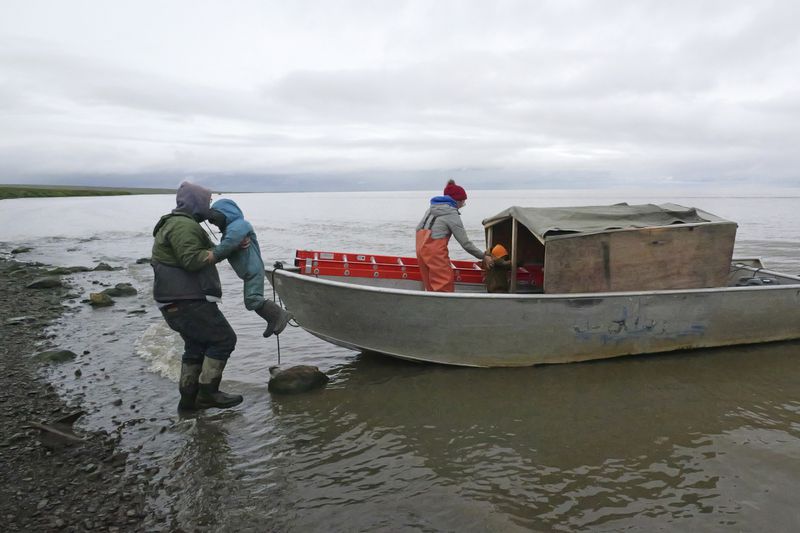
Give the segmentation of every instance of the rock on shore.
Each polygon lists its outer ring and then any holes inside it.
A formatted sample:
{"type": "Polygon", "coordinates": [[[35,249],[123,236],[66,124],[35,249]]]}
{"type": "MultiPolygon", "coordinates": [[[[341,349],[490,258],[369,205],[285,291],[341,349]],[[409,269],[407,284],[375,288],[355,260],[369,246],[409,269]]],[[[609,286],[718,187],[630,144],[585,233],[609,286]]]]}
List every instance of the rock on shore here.
{"type": "Polygon", "coordinates": [[[114,305],[114,301],[108,294],[103,291],[98,293],[90,293],[88,303],[94,307],[104,307],[114,305]]]}
{"type": "Polygon", "coordinates": [[[32,289],[44,289],[62,287],[63,283],[60,278],[56,277],[49,276],[47,277],[43,277],[37,278],[27,284],[25,288],[32,289]]]}
{"type": "Polygon", "coordinates": [[[35,359],[43,363],[58,363],[73,360],[77,357],[77,354],[69,350],[63,349],[55,349],[53,350],[49,350],[36,354],[35,359]]]}
{"type": "MultiPolygon", "coordinates": [[[[47,290],[29,290],[24,287],[43,274],[43,270],[32,265],[0,259],[0,293],[4,295],[0,311],[0,367],[4,368],[0,375],[0,521],[3,531],[171,531],[179,529],[176,524],[148,506],[150,478],[145,470],[130,462],[126,452],[117,449],[116,438],[104,432],[81,432],[70,426],[83,412],[64,403],[52,386],[39,376],[40,358],[24,356],[44,351],[37,344],[45,338],[44,327],[60,314],[62,299],[68,295],[67,290],[57,287],[47,290]]],[[[78,357],[75,353],[65,350],[50,352],[58,360],[78,357]]]]}
{"type": "Polygon", "coordinates": [[[129,283],[117,283],[114,287],[106,289],[100,292],[107,294],[107,295],[113,297],[130,296],[134,296],[137,294],[137,290],[129,283]]]}

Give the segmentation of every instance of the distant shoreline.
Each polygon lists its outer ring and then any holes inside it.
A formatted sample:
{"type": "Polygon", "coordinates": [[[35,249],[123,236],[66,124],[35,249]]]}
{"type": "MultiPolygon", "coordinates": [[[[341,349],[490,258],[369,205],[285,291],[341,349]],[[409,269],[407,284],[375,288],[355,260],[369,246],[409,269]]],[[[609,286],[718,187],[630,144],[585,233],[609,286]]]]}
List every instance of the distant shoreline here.
{"type": "MultiPolygon", "coordinates": [[[[469,191],[474,191],[476,195],[483,191],[497,192],[518,191],[537,191],[545,195],[556,193],[561,196],[572,198],[575,193],[585,193],[591,191],[602,191],[596,198],[602,200],[615,192],[628,197],[643,198],[647,197],[655,199],[678,196],[685,198],[800,198],[800,188],[779,188],[772,190],[762,189],[758,191],[730,189],[710,191],[706,190],[679,190],[652,188],[646,190],[605,188],[601,189],[584,189],[576,188],[559,189],[537,188],[505,189],[489,189],[481,187],[471,187],[469,191]]],[[[175,195],[177,188],[117,187],[78,185],[14,184],[0,184],[0,200],[23,198],[117,196],[128,195],[153,195],[160,194],[175,195]]],[[[416,192],[433,194],[434,190],[408,189],[353,189],[341,188],[294,189],[290,190],[275,189],[267,190],[254,189],[248,190],[212,189],[212,195],[247,194],[265,193],[274,194],[339,193],[372,193],[381,194],[397,192],[416,192]]],[[[578,197],[581,201],[586,198],[585,194],[578,197]]]]}
{"type": "Polygon", "coordinates": [[[0,184],[0,200],[5,199],[47,197],[105,196],[130,195],[157,194],[175,194],[176,189],[142,188],[102,187],[84,186],[76,186],[28,185],[0,184]]]}

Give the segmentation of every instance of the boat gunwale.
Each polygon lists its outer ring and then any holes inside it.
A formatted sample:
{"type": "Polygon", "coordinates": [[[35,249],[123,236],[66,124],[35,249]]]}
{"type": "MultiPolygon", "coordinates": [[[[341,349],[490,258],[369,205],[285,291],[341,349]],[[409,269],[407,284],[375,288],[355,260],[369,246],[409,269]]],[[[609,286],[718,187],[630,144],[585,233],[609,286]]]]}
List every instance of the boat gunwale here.
{"type": "Polygon", "coordinates": [[[553,300],[643,296],[662,295],[701,294],[707,293],[711,294],[720,293],[794,289],[800,288],[800,276],[781,273],[761,268],[755,268],[741,265],[744,269],[768,275],[781,277],[796,280],[796,283],[772,285],[738,286],[733,286],[687,289],[674,289],[639,291],[628,291],[548,294],[538,293],[529,294],[521,293],[488,293],[428,292],[420,290],[380,287],[349,282],[331,280],[296,272],[284,268],[266,267],[267,275],[278,275],[305,280],[313,283],[335,287],[354,289],[367,292],[390,294],[412,295],[436,298],[500,299],[527,300],[553,300]]]}

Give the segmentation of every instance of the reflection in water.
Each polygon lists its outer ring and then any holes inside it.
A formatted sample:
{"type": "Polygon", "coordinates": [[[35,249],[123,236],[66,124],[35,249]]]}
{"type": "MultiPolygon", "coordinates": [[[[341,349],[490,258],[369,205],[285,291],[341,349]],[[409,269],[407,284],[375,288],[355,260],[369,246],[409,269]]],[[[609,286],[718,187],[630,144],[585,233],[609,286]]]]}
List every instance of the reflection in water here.
{"type": "Polygon", "coordinates": [[[208,416],[199,416],[195,414],[181,415],[173,429],[184,437],[182,446],[178,446],[169,460],[167,474],[170,481],[166,492],[174,496],[177,491],[181,497],[173,499],[180,500],[180,506],[171,510],[178,524],[191,524],[195,527],[205,528],[218,525],[219,510],[236,490],[235,480],[232,476],[232,466],[235,461],[227,441],[226,420],[238,415],[233,411],[222,411],[208,416]]]}
{"type": "MultiPolygon", "coordinates": [[[[273,398],[268,416],[277,436],[267,445],[237,451],[247,456],[248,476],[240,481],[262,511],[279,508],[292,514],[271,513],[279,529],[371,530],[385,528],[445,530],[508,530],[514,527],[555,530],[633,527],[644,529],[670,523],[676,528],[730,526],[755,529],[767,512],[795,524],[796,511],[775,495],[793,494],[798,474],[800,387],[794,375],[800,343],[770,345],[523,369],[465,369],[411,364],[366,353],[335,369],[332,384],[325,390],[302,396],[273,398]],[[269,447],[270,461],[257,459],[269,447]],[[748,505],[760,509],[753,520],[748,505]]],[[[252,521],[222,502],[222,515],[236,514],[242,526],[252,521]]]]}

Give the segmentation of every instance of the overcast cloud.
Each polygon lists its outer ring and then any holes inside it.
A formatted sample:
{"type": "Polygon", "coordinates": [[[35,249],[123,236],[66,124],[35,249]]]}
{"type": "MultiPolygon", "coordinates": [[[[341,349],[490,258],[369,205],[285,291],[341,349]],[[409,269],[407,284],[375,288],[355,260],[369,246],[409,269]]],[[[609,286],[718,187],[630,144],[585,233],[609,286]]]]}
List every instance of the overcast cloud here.
{"type": "Polygon", "coordinates": [[[254,190],[302,187],[414,188],[452,176],[473,186],[587,187],[659,183],[800,187],[800,2],[793,1],[452,1],[134,2],[5,0],[0,6],[0,182],[172,186],[184,175],[217,186],[254,190]]]}

